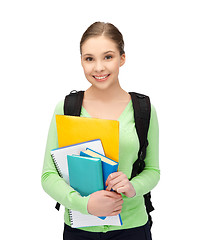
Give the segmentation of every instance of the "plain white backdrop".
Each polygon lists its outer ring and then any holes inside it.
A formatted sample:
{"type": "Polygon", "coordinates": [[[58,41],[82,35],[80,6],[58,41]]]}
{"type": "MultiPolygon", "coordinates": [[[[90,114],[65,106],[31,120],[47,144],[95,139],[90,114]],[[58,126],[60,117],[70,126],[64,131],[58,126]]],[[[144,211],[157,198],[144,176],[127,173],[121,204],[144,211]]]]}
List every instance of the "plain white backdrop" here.
{"type": "Polygon", "coordinates": [[[80,64],[79,42],[83,33],[89,25],[96,21],[110,22],[117,26],[124,36],[127,61],[120,71],[120,84],[126,91],[135,91],[149,95],[158,115],[160,128],[160,157],[161,179],[158,185],[152,192],[153,200],[156,210],[152,214],[154,222],[152,230],[154,240],[193,239],[206,239],[205,226],[205,205],[206,199],[205,188],[206,178],[205,173],[206,161],[205,152],[206,120],[205,107],[206,99],[205,95],[206,67],[206,13],[205,1],[196,0],[192,1],[177,0],[169,1],[137,1],[107,0],[101,1],[87,0],[66,1],[42,0],[31,1],[21,0],[17,1],[3,0],[0,4],[0,76],[1,82],[0,93],[1,115],[0,120],[1,148],[0,199],[1,239],[44,239],[53,240],[62,239],[64,208],[58,212],[54,209],[55,203],[43,190],[41,186],[41,174],[48,129],[56,103],[73,89],[84,90],[89,87],[80,64]]]}

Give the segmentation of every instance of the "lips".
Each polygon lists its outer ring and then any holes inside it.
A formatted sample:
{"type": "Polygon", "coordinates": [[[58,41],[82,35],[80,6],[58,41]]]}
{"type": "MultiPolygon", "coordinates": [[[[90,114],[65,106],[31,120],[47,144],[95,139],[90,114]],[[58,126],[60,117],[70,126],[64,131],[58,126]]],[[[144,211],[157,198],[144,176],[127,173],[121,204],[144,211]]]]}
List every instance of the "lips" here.
{"type": "Polygon", "coordinates": [[[103,81],[107,79],[110,75],[111,74],[107,74],[103,75],[94,75],[93,77],[98,81],[103,81]]]}

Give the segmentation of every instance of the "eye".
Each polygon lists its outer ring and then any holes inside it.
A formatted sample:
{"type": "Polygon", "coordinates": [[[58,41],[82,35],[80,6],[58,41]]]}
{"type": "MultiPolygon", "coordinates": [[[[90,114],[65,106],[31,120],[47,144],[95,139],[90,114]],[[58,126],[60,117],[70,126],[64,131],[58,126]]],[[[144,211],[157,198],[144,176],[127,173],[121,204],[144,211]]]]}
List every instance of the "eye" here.
{"type": "Polygon", "coordinates": [[[108,56],[105,56],[106,61],[107,60],[112,59],[112,56],[110,55],[106,55],[108,56]]]}
{"type": "Polygon", "coordinates": [[[88,57],[84,60],[88,61],[92,61],[94,59],[92,57],[88,57]]]}

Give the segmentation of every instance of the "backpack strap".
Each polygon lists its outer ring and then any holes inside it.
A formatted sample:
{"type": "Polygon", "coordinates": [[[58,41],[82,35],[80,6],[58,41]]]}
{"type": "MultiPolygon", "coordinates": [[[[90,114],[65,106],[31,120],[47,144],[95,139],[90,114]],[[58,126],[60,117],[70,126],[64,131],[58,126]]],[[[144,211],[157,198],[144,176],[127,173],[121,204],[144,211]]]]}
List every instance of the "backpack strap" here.
{"type": "Polygon", "coordinates": [[[84,91],[78,91],[74,90],[70,92],[70,94],[65,97],[64,106],[64,115],[76,116],[80,116],[81,112],[81,109],[84,95],[84,91]]]}
{"type": "MultiPolygon", "coordinates": [[[[147,136],[150,122],[151,110],[151,105],[150,100],[148,96],[137,93],[131,92],[128,93],[131,95],[133,105],[134,113],[135,125],[140,144],[139,152],[138,153],[138,159],[134,162],[133,166],[130,180],[134,177],[136,176],[143,171],[145,167],[145,163],[144,160],[146,156],[146,149],[149,143],[148,144],[147,136]]],[[[154,209],[154,208],[151,201],[151,194],[149,191],[148,193],[144,195],[144,199],[147,213],[148,215],[150,226],[151,227],[153,222],[150,214],[154,209]]]]}
{"type": "Polygon", "coordinates": [[[138,158],[133,165],[132,173],[131,176],[130,180],[138,174],[144,169],[145,165],[144,158],[145,160],[146,154],[146,149],[148,145],[147,135],[149,127],[150,119],[151,107],[150,100],[148,96],[132,92],[128,93],[131,95],[133,105],[134,113],[135,125],[140,144],[140,146],[138,154],[138,158]]]}
{"type": "MultiPolygon", "coordinates": [[[[84,95],[84,91],[78,91],[74,90],[70,92],[70,94],[65,97],[64,104],[64,115],[76,116],[80,116],[82,104],[84,95]]],[[[60,203],[57,202],[55,207],[59,212],[60,207],[60,203]]]]}

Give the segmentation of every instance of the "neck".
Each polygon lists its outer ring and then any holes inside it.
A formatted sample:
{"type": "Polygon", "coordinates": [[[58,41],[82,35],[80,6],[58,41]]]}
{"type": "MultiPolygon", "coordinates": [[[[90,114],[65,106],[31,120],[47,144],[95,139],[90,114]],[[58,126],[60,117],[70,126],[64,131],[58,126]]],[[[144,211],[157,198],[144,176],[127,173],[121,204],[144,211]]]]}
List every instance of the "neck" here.
{"type": "Polygon", "coordinates": [[[118,81],[116,84],[114,84],[108,88],[106,89],[101,89],[97,88],[93,85],[85,91],[85,97],[89,100],[93,100],[103,102],[120,101],[125,98],[126,95],[128,95],[128,93],[122,89],[118,81]]]}

